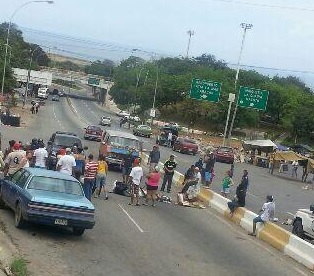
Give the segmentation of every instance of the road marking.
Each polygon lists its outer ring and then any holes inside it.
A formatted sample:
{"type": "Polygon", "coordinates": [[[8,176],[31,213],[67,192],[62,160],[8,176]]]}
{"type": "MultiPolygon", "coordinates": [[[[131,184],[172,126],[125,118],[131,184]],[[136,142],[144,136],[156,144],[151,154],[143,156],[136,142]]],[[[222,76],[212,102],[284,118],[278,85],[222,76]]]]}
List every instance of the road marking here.
{"type": "Polygon", "coordinates": [[[288,214],[292,216],[294,216],[294,214],[290,212],[285,212],[288,214]]]}
{"type": "Polygon", "coordinates": [[[136,222],[128,213],[119,203],[118,205],[127,216],[133,223],[138,229],[141,233],[144,233],[145,232],[136,222]]]}

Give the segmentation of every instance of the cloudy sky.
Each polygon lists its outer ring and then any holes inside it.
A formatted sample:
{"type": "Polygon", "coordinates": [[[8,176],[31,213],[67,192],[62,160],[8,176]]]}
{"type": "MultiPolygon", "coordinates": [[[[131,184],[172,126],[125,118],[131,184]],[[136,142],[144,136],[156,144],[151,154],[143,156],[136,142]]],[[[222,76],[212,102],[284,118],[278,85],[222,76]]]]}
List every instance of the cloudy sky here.
{"type": "MultiPolygon", "coordinates": [[[[187,31],[192,29],[195,33],[191,38],[190,56],[196,56],[205,53],[210,53],[232,64],[237,62],[243,30],[239,25],[244,22],[253,24],[253,28],[247,32],[242,59],[242,63],[248,65],[289,70],[314,72],[314,64],[312,56],[314,49],[314,0],[161,0],[54,0],[54,4],[50,5],[43,3],[33,3],[24,7],[15,14],[13,22],[19,25],[28,37],[35,37],[45,45],[49,43],[51,47],[62,47],[61,39],[53,41],[53,34],[60,36],[82,38],[89,41],[101,41],[105,43],[108,51],[104,51],[104,58],[108,58],[112,55],[121,54],[135,48],[175,56],[186,55],[188,39],[187,31]]],[[[13,12],[21,5],[28,1],[14,0],[0,0],[0,21],[8,21],[13,12]]],[[[82,52],[97,46],[90,44],[76,48],[76,52],[82,52]]],[[[70,39],[67,44],[74,45],[76,40],[70,39]]],[[[298,73],[302,75],[313,77],[311,73],[298,73]]]]}

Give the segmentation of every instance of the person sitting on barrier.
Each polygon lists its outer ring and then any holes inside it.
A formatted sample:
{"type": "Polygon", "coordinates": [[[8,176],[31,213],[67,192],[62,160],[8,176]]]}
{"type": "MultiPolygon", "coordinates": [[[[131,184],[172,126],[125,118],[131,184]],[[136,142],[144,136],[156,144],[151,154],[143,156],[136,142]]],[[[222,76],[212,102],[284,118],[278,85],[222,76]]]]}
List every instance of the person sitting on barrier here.
{"type": "Polygon", "coordinates": [[[241,181],[241,183],[237,186],[236,190],[236,194],[233,200],[229,202],[228,201],[228,206],[230,210],[230,216],[233,217],[235,210],[239,207],[244,207],[245,205],[245,201],[246,193],[241,181]]]}
{"type": "Polygon", "coordinates": [[[266,199],[266,203],[264,203],[261,210],[260,209],[261,214],[254,218],[253,221],[253,232],[249,233],[249,235],[254,236],[256,236],[256,227],[257,223],[264,223],[270,220],[273,220],[274,218],[275,210],[275,206],[274,199],[272,195],[267,195],[266,199]]]}
{"type": "Polygon", "coordinates": [[[201,180],[201,175],[198,167],[194,167],[194,165],[192,165],[191,168],[193,167],[194,171],[192,175],[188,178],[186,179],[184,183],[185,183],[183,189],[182,187],[181,193],[185,194],[191,186],[200,184],[201,180]]]}
{"type": "Polygon", "coordinates": [[[183,186],[187,180],[194,178],[195,174],[195,165],[191,165],[191,166],[186,172],[184,176],[184,179],[183,186]]]}

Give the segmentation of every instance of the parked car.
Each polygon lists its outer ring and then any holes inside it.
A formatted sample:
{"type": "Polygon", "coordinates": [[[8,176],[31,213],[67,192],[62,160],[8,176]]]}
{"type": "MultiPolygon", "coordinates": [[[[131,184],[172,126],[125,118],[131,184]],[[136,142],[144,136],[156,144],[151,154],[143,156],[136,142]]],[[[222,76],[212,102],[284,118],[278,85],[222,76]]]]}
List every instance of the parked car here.
{"type": "Polygon", "coordinates": [[[140,117],[136,116],[130,116],[128,119],[131,121],[136,122],[140,122],[141,121],[140,117]]]}
{"type": "Polygon", "coordinates": [[[65,95],[65,94],[64,90],[60,90],[58,94],[60,97],[64,97],[65,95]]]}
{"type": "Polygon", "coordinates": [[[234,153],[233,148],[225,146],[220,146],[222,147],[218,147],[218,148],[215,152],[215,158],[217,162],[223,162],[233,164],[234,162],[234,153]]]}
{"type": "Polygon", "coordinates": [[[85,128],[84,140],[85,139],[92,140],[101,141],[102,136],[103,132],[101,128],[99,126],[89,125],[89,126],[85,128]]]}
{"type": "Polygon", "coordinates": [[[156,144],[163,145],[163,146],[167,146],[167,140],[169,132],[172,132],[173,136],[172,135],[172,140],[173,142],[177,139],[178,135],[178,129],[175,127],[169,126],[165,126],[160,128],[160,131],[157,137],[156,138],[156,144]]]}
{"type": "Polygon", "coordinates": [[[52,101],[59,101],[60,99],[61,98],[57,95],[55,95],[52,97],[52,101]]]}
{"type": "MultiPolygon", "coordinates": [[[[49,140],[48,141],[47,146],[48,156],[47,165],[48,169],[53,170],[57,169],[56,168],[57,160],[57,155],[60,149],[64,147],[64,149],[68,147],[71,148],[75,145],[79,148],[83,148],[81,140],[76,134],[71,132],[58,131],[54,133],[53,133],[49,140]]],[[[84,147],[85,150],[88,147],[84,147]]]]}
{"type": "Polygon", "coordinates": [[[138,125],[137,127],[133,129],[133,134],[137,136],[142,136],[150,138],[152,134],[152,130],[150,126],[146,125],[138,125]]]}
{"type": "Polygon", "coordinates": [[[129,118],[130,116],[130,114],[126,111],[120,111],[115,114],[119,117],[125,117],[129,118]]]}
{"type": "Polygon", "coordinates": [[[294,234],[303,239],[306,237],[310,237],[310,238],[314,239],[314,204],[312,204],[309,209],[300,209],[296,212],[292,225],[293,225],[292,232],[294,234]]]}
{"type": "Polygon", "coordinates": [[[196,140],[189,138],[178,137],[174,143],[172,148],[174,151],[178,151],[178,152],[191,154],[196,155],[196,154],[198,151],[198,145],[196,140]]]}
{"type": "Polygon", "coordinates": [[[59,94],[59,90],[55,88],[54,90],[53,88],[52,95],[58,95],[59,94]]]}
{"type": "Polygon", "coordinates": [[[100,123],[98,124],[105,126],[111,126],[111,117],[107,116],[102,116],[100,120],[100,123]]]}
{"type": "Polygon", "coordinates": [[[40,224],[68,227],[72,227],[74,235],[82,235],[86,229],[92,229],[95,223],[94,216],[95,209],[93,205],[85,196],[80,182],[73,177],[59,172],[46,170],[38,168],[22,168],[14,174],[10,180],[2,180],[0,186],[0,208],[6,205],[15,212],[15,227],[20,228],[25,226],[26,222],[32,222],[40,224]]]}

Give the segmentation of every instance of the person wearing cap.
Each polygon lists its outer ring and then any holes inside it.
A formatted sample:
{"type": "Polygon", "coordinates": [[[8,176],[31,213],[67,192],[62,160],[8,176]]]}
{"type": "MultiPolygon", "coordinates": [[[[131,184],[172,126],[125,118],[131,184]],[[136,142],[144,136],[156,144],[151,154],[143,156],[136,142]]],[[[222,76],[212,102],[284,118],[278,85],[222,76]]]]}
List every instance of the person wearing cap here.
{"type": "Polygon", "coordinates": [[[91,198],[95,182],[96,178],[97,170],[98,166],[98,162],[95,161],[93,155],[91,154],[90,153],[88,157],[88,161],[85,165],[84,174],[84,181],[83,188],[86,198],[91,201],[91,198]]]}
{"type": "Polygon", "coordinates": [[[160,153],[158,145],[154,145],[153,148],[153,149],[150,153],[148,159],[149,170],[152,171],[153,171],[156,166],[158,165],[160,158],[160,153]]]}
{"type": "Polygon", "coordinates": [[[66,154],[61,156],[57,163],[57,171],[70,175],[73,175],[73,170],[76,165],[75,159],[73,155],[71,153],[71,148],[66,148],[65,153],[66,151],[66,154]]]}
{"type": "Polygon", "coordinates": [[[256,236],[256,227],[257,223],[264,223],[266,222],[274,219],[275,210],[275,206],[274,199],[272,195],[267,195],[266,199],[266,203],[264,203],[261,210],[260,211],[260,215],[259,215],[253,219],[253,232],[249,233],[249,235],[254,236],[256,236]]]}
{"type": "Polygon", "coordinates": [[[147,193],[145,203],[142,204],[144,205],[148,205],[149,198],[150,199],[152,200],[152,206],[154,207],[156,206],[155,201],[157,197],[157,193],[158,187],[160,180],[161,176],[159,171],[159,167],[157,166],[155,166],[151,172],[146,176],[147,178],[147,184],[146,182],[147,188],[147,193]]]}
{"type": "Polygon", "coordinates": [[[139,206],[139,186],[141,181],[143,177],[143,170],[140,166],[140,160],[137,158],[136,158],[133,163],[133,167],[129,175],[130,193],[131,199],[131,203],[130,201],[129,205],[133,205],[135,200],[135,205],[138,206],[139,206]]]}
{"type": "Polygon", "coordinates": [[[231,177],[231,171],[227,171],[225,174],[225,176],[222,181],[221,185],[222,185],[221,195],[226,198],[228,198],[228,196],[230,192],[230,186],[233,186],[234,184],[234,183],[231,177]]]}
{"type": "Polygon", "coordinates": [[[7,175],[11,177],[15,172],[24,167],[27,166],[28,162],[27,158],[26,157],[26,153],[25,151],[20,149],[20,144],[16,142],[13,146],[13,151],[8,154],[5,160],[4,175],[7,176],[7,175]]]}
{"type": "Polygon", "coordinates": [[[47,164],[48,154],[47,149],[46,151],[44,143],[43,141],[39,141],[38,144],[39,148],[35,149],[33,153],[33,163],[36,169],[37,168],[46,168],[47,164]]]}
{"type": "Polygon", "coordinates": [[[175,162],[174,155],[170,155],[170,157],[164,164],[164,175],[163,182],[161,187],[161,191],[165,191],[164,190],[167,183],[167,192],[170,193],[172,184],[172,181],[174,173],[174,170],[178,164],[175,162]]]}

